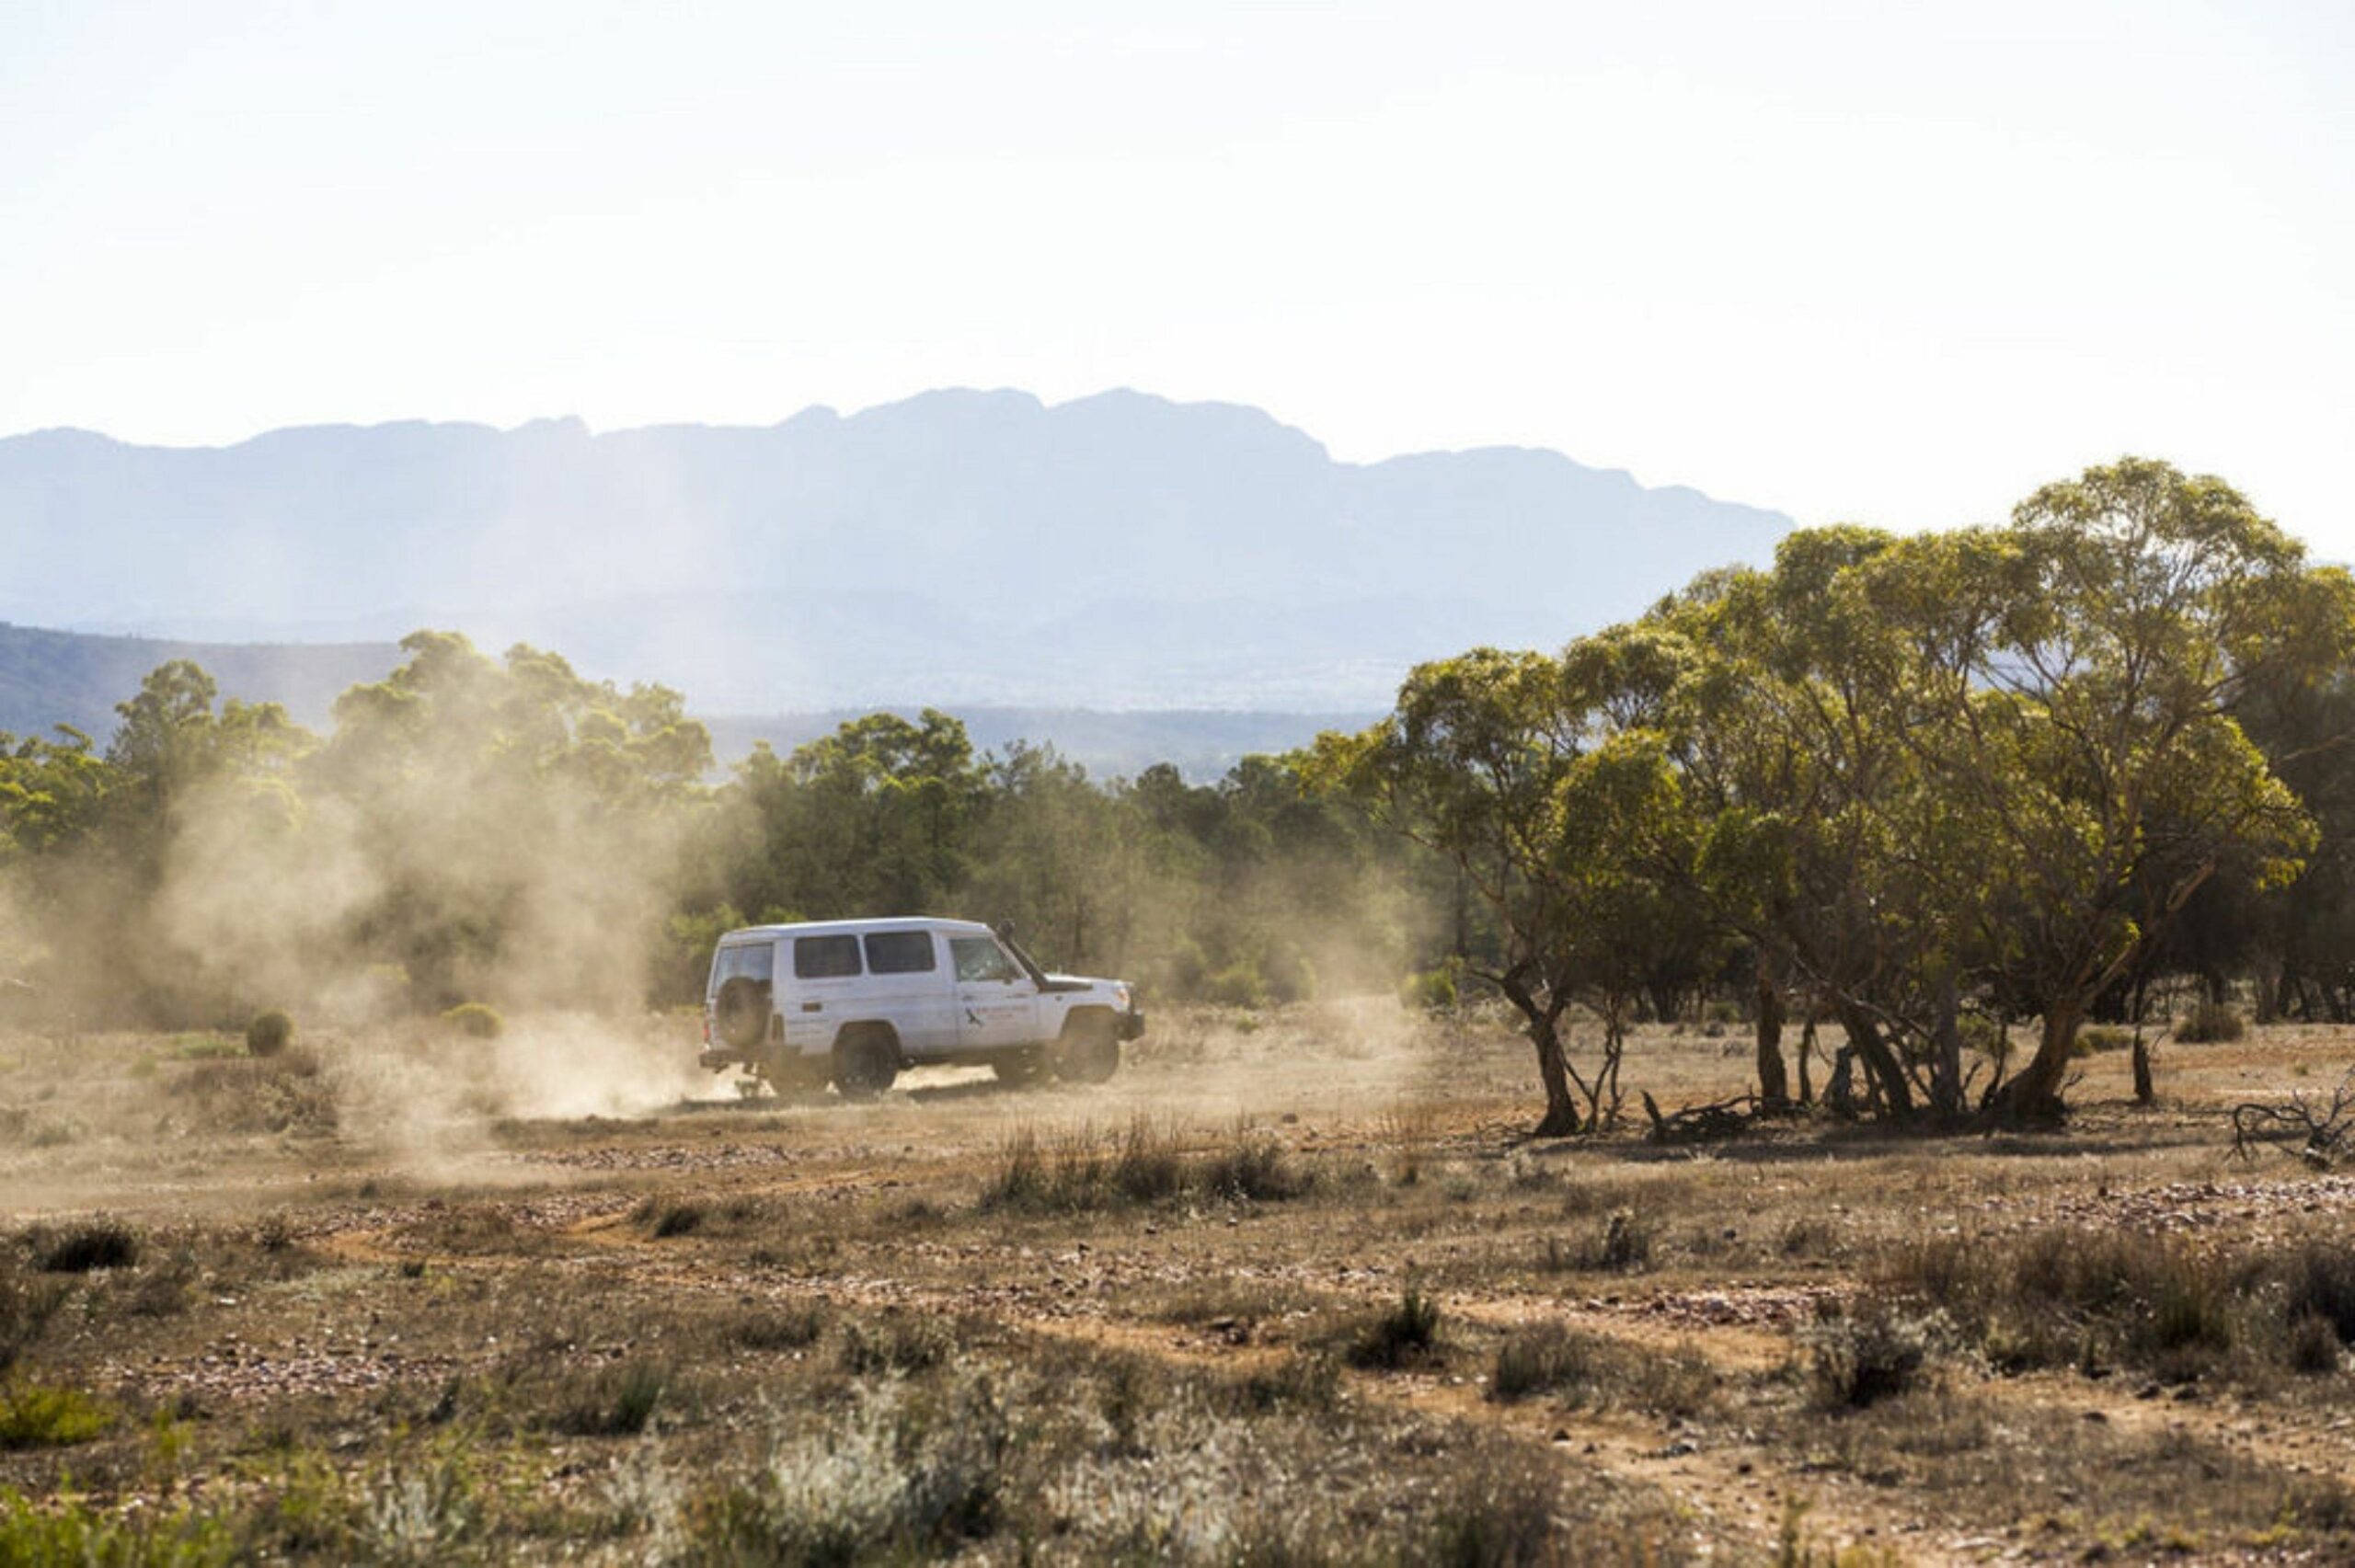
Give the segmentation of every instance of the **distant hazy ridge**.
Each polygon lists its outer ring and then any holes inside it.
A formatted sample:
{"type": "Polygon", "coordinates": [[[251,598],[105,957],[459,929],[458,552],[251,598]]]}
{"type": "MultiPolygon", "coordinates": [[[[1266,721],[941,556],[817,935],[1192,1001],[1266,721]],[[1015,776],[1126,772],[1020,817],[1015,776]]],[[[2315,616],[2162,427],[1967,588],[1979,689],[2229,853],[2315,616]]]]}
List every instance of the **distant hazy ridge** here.
{"type": "MultiPolygon", "coordinates": [[[[390,644],[298,645],[219,645],[59,632],[0,624],[0,731],[21,736],[46,734],[60,724],[79,728],[103,745],[117,724],[116,705],[132,693],[146,672],[171,658],[192,658],[215,677],[224,697],[282,703],[305,724],[326,727],[334,698],[351,684],[381,679],[403,656],[390,644]]],[[[1358,728],[1373,721],[1374,713],[1271,713],[1200,710],[1110,712],[962,706],[959,710],[978,750],[1005,754],[1013,742],[1047,743],[1099,775],[1133,775],[1155,762],[1170,761],[1193,779],[1212,779],[1250,752],[1279,752],[1304,744],[1323,728],[1358,728]]],[[[716,757],[724,765],[740,760],[764,739],[782,753],[832,731],[858,709],[763,715],[718,715],[708,719],[716,757]]]]}
{"type": "Polygon", "coordinates": [[[1582,466],[1553,452],[1505,448],[1339,464],[1315,441],[1254,409],[1111,393],[1051,407],[1022,393],[938,392],[846,418],[819,407],[769,428],[661,427],[594,435],[575,420],[512,429],[420,423],[281,430],[221,450],[143,448],[67,429],[0,440],[0,618],[25,624],[233,641],[385,641],[419,624],[459,626],[494,648],[519,637],[558,648],[591,673],[678,684],[699,712],[803,712],[888,703],[1043,707],[1378,710],[1408,663],[1479,641],[1545,646],[1639,609],[1706,566],[1765,556],[1788,519],[1582,466]]]}

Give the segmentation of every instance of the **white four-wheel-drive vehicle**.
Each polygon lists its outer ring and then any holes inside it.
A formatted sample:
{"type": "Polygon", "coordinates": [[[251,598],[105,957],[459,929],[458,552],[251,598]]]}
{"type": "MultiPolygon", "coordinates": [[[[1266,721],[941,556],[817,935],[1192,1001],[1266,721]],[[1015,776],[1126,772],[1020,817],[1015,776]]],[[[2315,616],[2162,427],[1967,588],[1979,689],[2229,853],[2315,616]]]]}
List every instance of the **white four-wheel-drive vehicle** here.
{"type": "Polygon", "coordinates": [[[1119,1066],[1120,1043],[1140,1036],[1144,1024],[1125,982],[1046,974],[1017,944],[981,923],[926,917],[759,926],[729,932],[717,946],[706,992],[703,1065],[716,1071],[742,1068],[783,1090],[831,1083],[848,1099],[882,1094],[904,1068],[933,1064],[989,1065],[1006,1082],[1031,1082],[1050,1071],[1077,1082],[1101,1082],[1119,1066]]]}

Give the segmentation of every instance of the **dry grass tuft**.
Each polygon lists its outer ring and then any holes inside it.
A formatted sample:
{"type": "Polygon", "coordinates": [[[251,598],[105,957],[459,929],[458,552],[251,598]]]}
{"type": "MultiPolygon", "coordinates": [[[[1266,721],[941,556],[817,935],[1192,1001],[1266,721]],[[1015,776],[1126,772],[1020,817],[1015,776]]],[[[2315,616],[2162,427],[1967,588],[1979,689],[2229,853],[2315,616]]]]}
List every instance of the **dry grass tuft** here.
{"type": "Polygon", "coordinates": [[[1439,1333],[1442,1313],[1436,1299],[1420,1288],[1419,1283],[1410,1278],[1402,1288],[1399,1300],[1361,1325],[1350,1341],[1347,1354],[1350,1364],[1362,1368],[1391,1370],[1430,1363],[1443,1353],[1439,1333]]]}
{"type": "Polygon", "coordinates": [[[143,1249],[138,1235],[127,1227],[108,1219],[79,1225],[40,1245],[39,1254],[40,1270],[52,1274],[80,1274],[131,1267],[138,1262],[143,1249]]]}

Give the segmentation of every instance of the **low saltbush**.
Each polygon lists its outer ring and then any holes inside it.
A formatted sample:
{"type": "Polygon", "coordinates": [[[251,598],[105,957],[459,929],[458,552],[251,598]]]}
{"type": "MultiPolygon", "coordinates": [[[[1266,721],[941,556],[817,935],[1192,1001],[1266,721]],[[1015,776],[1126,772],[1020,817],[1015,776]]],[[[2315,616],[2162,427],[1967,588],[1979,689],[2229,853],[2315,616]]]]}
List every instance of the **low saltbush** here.
{"type": "Polygon", "coordinates": [[[0,1385],[0,1450],[66,1447],[92,1441],[105,1433],[113,1423],[110,1412],[77,1389],[26,1383],[0,1385]]]}
{"type": "Polygon", "coordinates": [[[282,1010],[272,1009],[257,1013],[248,1024],[246,1035],[247,1049],[255,1058],[268,1058],[280,1055],[293,1040],[295,1026],[291,1015],[282,1010]]]}

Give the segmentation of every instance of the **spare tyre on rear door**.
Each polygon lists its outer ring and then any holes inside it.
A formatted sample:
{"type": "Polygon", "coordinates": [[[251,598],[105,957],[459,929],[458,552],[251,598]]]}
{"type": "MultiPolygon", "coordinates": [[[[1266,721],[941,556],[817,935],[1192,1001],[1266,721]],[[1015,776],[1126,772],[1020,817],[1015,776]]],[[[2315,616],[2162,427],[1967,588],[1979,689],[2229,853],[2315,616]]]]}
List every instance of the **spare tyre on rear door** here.
{"type": "Polygon", "coordinates": [[[739,1051],[752,1051],[763,1044],[772,1010],[772,987],[769,981],[741,974],[725,979],[715,1000],[713,1031],[726,1045],[739,1051]]]}

